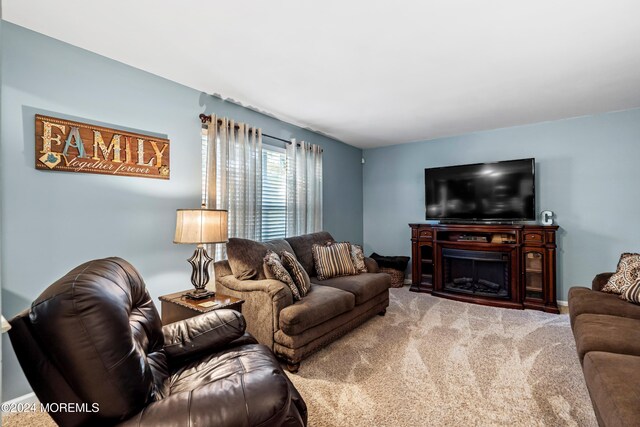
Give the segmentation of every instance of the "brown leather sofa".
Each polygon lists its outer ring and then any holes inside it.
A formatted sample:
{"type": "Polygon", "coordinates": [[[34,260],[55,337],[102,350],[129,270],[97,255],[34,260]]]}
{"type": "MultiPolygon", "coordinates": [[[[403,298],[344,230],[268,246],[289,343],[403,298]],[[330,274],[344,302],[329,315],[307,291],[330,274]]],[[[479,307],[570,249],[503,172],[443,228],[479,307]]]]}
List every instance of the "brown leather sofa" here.
{"type": "Polygon", "coordinates": [[[246,258],[242,260],[247,271],[251,271],[252,279],[244,280],[235,277],[228,260],[215,262],[216,288],[218,292],[244,299],[243,313],[247,321],[247,330],[261,343],[272,349],[279,358],[287,362],[289,371],[296,372],[304,358],[378,314],[383,315],[389,303],[390,276],[385,273],[379,273],[377,263],[369,258],[364,258],[369,272],[356,275],[319,280],[316,276],[311,247],[314,243],[323,244],[334,239],[327,231],[268,242],[257,242],[241,239],[231,239],[227,245],[228,257],[239,256],[246,258]],[[294,253],[311,278],[312,285],[311,290],[303,299],[294,303],[292,293],[288,286],[277,280],[264,278],[262,260],[269,248],[278,252],[284,250],[294,253]]]}
{"type": "Polygon", "coordinates": [[[305,403],[280,367],[272,352],[245,332],[245,321],[240,313],[230,310],[218,310],[164,326],[139,274],[130,264],[118,257],[88,262],[74,269],[46,289],[32,304],[31,308],[11,320],[10,338],[24,372],[41,403],[50,405],[52,418],[61,426],[267,426],[275,425],[298,426],[306,425],[307,415],[305,403]]]}
{"type": "Polygon", "coordinates": [[[640,426],[640,306],[620,299],[618,295],[600,291],[613,273],[601,273],[594,278],[591,289],[583,287],[572,287],[569,292],[569,308],[571,325],[575,338],[578,355],[583,368],[585,380],[593,405],[596,417],[600,426],[640,426]]]}

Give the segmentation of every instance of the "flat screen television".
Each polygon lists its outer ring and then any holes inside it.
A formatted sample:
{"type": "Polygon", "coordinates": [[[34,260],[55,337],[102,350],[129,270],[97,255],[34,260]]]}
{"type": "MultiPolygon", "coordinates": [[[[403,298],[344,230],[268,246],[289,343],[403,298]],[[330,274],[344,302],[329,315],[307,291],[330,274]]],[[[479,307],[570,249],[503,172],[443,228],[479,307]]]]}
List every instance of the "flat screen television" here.
{"type": "Polygon", "coordinates": [[[427,220],[456,221],[520,221],[535,220],[535,159],[530,158],[489,163],[473,164],[425,169],[425,199],[427,220]]]}

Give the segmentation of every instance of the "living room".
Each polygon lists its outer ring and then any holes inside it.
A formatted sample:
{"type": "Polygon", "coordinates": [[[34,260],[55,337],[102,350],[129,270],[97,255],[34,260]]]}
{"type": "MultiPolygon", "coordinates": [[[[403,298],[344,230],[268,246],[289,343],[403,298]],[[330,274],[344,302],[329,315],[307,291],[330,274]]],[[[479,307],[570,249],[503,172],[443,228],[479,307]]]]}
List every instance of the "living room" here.
{"type": "MultiPolygon", "coordinates": [[[[322,150],[322,228],[337,241],[361,245],[365,255],[412,256],[411,223],[435,223],[425,217],[425,169],[535,158],[535,218],[528,223],[539,225],[541,211],[553,211],[555,276],[554,303],[566,314],[570,287],[590,286],[596,274],[615,271],[622,253],[638,253],[640,202],[631,189],[640,180],[640,33],[637,29],[638,6],[629,1],[516,4],[497,0],[481,6],[466,0],[447,6],[432,2],[390,6],[382,2],[261,4],[204,6],[190,2],[178,7],[156,2],[93,4],[67,0],[56,2],[2,0],[0,145],[2,314],[8,321],[30,306],[44,290],[75,267],[90,260],[116,256],[130,262],[141,275],[157,309],[162,307],[158,297],[194,288],[189,281],[193,244],[174,244],[177,209],[198,209],[203,197],[203,145],[209,125],[199,115],[229,119],[261,131],[264,146],[284,151],[290,140],[309,142],[322,150]],[[37,115],[170,140],[170,177],[162,179],[46,171],[34,167],[37,115]]],[[[413,258],[403,273],[406,285],[389,291],[387,314],[373,317],[306,356],[296,372],[285,373],[307,404],[309,425],[618,425],[594,411],[567,315],[469,304],[409,290],[413,258]],[[481,327],[476,320],[487,317],[494,321],[481,327]]],[[[2,402],[34,403],[36,397],[7,333],[2,336],[2,402]]],[[[5,413],[7,425],[39,425],[41,413],[5,413]]],[[[250,319],[251,308],[246,302],[241,312],[250,319]]]]}

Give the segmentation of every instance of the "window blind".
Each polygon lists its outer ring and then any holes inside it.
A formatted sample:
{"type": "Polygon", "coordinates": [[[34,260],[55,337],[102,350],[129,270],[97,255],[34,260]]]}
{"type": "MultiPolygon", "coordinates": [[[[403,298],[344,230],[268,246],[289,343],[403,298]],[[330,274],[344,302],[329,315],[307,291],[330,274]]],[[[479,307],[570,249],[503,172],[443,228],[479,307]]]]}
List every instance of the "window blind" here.
{"type": "Polygon", "coordinates": [[[262,155],[262,174],[263,178],[262,187],[262,240],[283,239],[286,234],[286,156],[285,152],[271,147],[263,146],[262,155]]]}

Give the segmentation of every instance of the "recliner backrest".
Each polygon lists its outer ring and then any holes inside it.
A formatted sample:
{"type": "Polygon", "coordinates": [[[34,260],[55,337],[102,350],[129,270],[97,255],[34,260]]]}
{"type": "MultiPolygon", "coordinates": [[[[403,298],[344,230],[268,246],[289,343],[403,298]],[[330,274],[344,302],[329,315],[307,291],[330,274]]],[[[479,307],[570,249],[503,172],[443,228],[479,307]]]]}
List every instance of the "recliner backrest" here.
{"type": "MultiPolygon", "coordinates": [[[[151,400],[162,378],[155,378],[159,371],[166,371],[164,364],[162,324],[157,311],[139,273],[127,262],[119,258],[109,258],[87,262],[77,267],[46,289],[32,304],[29,314],[29,330],[48,360],[64,378],[68,385],[83,402],[99,405],[99,418],[118,420],[124,419],[138,412],[151,400]],[[151,361],[147,358],[150,353],[154,353],[151,361]]],[[[13,346],[20,345],[20,337],[12,336],[13,346]]],[[[41,385],[31,383],[39,398],[38,389],[41,385]]],[[[30,368],[21,362],[24,370],[30,368]]]]}

